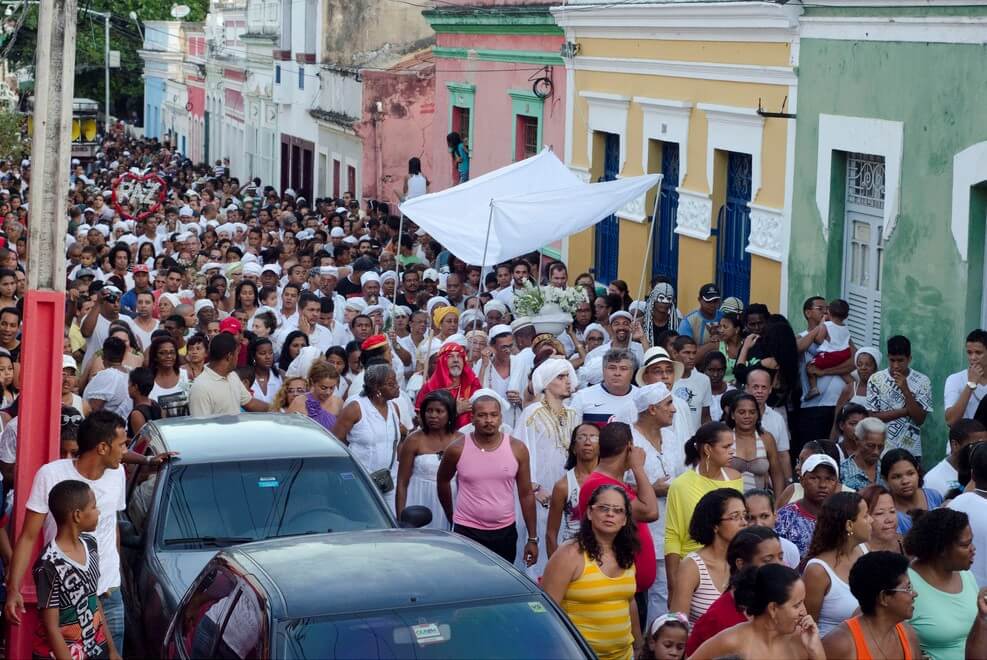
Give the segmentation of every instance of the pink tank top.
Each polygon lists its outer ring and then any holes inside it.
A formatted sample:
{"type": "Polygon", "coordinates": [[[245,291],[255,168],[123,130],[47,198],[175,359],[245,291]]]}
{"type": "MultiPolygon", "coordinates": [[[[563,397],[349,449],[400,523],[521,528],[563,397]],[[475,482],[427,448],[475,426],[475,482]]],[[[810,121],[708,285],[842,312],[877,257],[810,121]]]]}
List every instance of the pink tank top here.
{"type": "Polygon", "coordinates": [[[464,437],[464,447],[457,465],[457,490],[453,522],[467,527],[484,530],[497,530],[515,523],[515,488],[518,464],[511,448],[510,435],[504,434],[497,448],[490,451],[483,451],[474,444],[472,433],[464,437]]]}

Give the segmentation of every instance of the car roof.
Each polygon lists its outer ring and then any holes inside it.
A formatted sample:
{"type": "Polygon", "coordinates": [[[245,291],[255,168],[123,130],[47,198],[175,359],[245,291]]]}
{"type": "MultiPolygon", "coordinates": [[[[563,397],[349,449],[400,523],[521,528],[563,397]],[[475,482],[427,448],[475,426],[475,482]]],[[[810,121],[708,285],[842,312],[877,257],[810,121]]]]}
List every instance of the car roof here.
{"type": "Polygon", "coordinates": [[[306,417],[298,414],[244,413],[243,414],[203,418],[179,417],[148,422],[148,432],[161,439],[165,450],[178,452],[180,464],[259,460],[283,458],[332,457],[348,457],[348,453],[342,444],[320,426],[306,417]]]}
{"type": "Polygon", "coordinates": [[[541,594],[537,586],[491,552],[457,535],[437,530],[392,529],[333,533],[260,541],[223,550],[224,558],[267,583],[272,607],[284,610],[272,612],[275,617],[290,619],[388,609],[541,594]]]}

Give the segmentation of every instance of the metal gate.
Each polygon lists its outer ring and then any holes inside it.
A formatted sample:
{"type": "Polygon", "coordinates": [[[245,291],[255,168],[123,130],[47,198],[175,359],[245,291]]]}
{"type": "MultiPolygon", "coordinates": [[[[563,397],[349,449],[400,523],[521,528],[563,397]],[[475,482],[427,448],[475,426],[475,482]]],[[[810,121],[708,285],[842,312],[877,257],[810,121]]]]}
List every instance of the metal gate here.
{"type": "MultiPolygon", "coordinates": [[[[612,215],[597,223],[595,230],[595,266],[594,271],[596,280],[605,284],[615,279],[617,275],[619,244],[619,222],[616,215],[612,215]]],[[[611,181],[616,180],[619,170],[620,144],[620,137],[615,134],[605,133],[605,145],[603,175],[597,181],[611,181]]]]}
{"type": "Polygon", "coordinates": [[[662,145],[662,160],[661,171],[663,176],[659,194],[658,217],[653,220],[659,225],[653,228],[654,233],[652,251],[652,278],[661,277],[668,279],[677,289],[678,256],[679,236],[675,233],[679,195],[677,189],[679,178],[679,143],[665,142],[662,145]]]}
{"type": "Polygon", "coordinates": [[[844,260],[844,296],[851,308],[847,323],[852,338],[857,346],[879,346],[881,334],[881,283],[883,248],[883,216],[885,201],[885,162],[883,157],[852,153],[847,155],[844,260]]]}
{"type": "Polygon", "coordinates": [[[751,263],[750,254],[746,251],[750,230],[750,214],[752,157],[748,154],[728,152],[726,203],[719,211],[717,226],[717,280],[724,297],[734,296],[741,299],[745,304],[749,303],[751,263]]]}

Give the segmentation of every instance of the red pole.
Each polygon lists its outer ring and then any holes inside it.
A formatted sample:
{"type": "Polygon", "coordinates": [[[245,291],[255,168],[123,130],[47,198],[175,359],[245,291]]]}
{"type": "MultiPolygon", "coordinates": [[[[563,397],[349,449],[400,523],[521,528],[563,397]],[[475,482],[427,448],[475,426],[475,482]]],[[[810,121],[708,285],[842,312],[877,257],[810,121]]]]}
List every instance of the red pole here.
{"type": "MultiPolygon", "coordinates": [[[[19,538],[26,516],[25,506],[35,474],[42,465],[59,457],[62,352],[64,327],[65,296],[62,292],[29,290],[25,298],[22,343],[21,395],[18,422],[18,442],[15,472],[14,539],[19,538]]],[[[15,660],[31,658],[32,639],[38,622],[36,592],[30,572],[23,577],[21,590],[26,610],[20,626],[9,625],[7,657],[15,660]]],[[[33,566],[41,543],[35,548],[29,567],[33,566]]]]}

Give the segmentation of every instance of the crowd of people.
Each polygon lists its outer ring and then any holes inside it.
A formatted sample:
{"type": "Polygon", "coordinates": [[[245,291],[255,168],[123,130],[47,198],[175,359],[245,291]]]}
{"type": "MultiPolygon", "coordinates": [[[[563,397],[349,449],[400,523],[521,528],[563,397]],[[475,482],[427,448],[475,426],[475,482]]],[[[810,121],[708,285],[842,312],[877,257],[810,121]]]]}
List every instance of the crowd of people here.
{"type": "MultiPolygon", "coordinates": [[[[488,269],[464,263],[388,204],[343,197],[314,199],[229,175],[227,164],[195,165],[162,143],[132,140],[114,129],[94,162],[74,166],[70,185],[60,458],[40,469],[31,485],[26,524],[16,540],[0,528],[0,557],[6,570],[6,616],[18,622],[23,611],[21,590],[34,544],[42,535],[47,545],[34,569],[43,621],[35,650],[46,657],[117,655],[124,647],[116,514],[125,508],[124,463],[159,464],[174,457],[133,455],[125,446],[149,420],[265,412],[305,415],[346,444],[397,515],[413,504],[432,510],[431,526],[467,536],[525,572],[562,608],[600,658],[987,658],[987,558],[973,550],[987,541],[987,349],[987,332],[975,329],[966,339],[967,368],[946,380],[944,410],[933,410],[930,379],[912,367],[912,348],[906,336],[890,336],[884,348],[855,346],[846,325],[848,303],[811,296],[794,319],[722,294],[714,283],[702,286],[694,303],[661,278],[637,301],[622,280],[603,283],[534,252],[488,269]],[[519,298],[539,288],[570,296],[572,322],[559,334],[516,309],[519,298]],[[923,471],[921,428],[937,413],[949,424],[946,459],[923,471]],[[159,175],[164,187],[130,197],[113,191],[122,172],[159,175]],[[87,588],[64,590],[67,578],[87,588]]],[[[30,163],[0,163],[0,212],[4,218],[0,265],[0,476],[11,493],[16,459],[30,163]]],[[[409,194],[424,194],[420,164],[411,162],[409,194]]]]}

